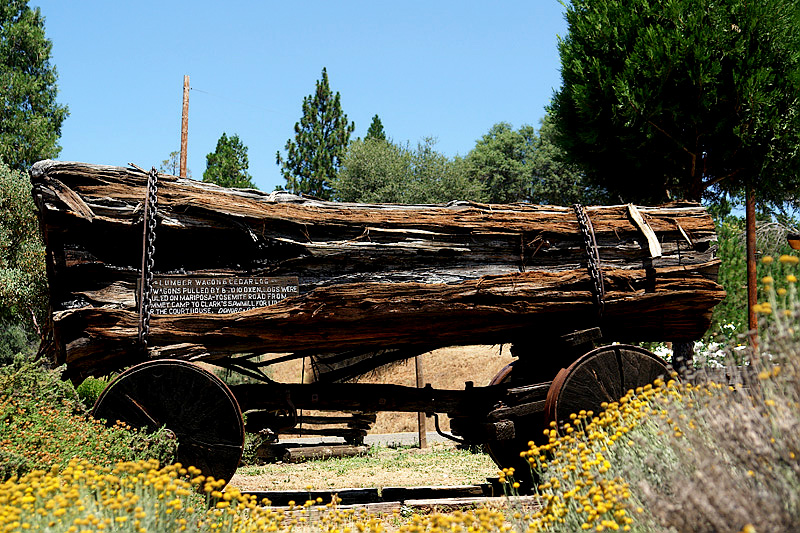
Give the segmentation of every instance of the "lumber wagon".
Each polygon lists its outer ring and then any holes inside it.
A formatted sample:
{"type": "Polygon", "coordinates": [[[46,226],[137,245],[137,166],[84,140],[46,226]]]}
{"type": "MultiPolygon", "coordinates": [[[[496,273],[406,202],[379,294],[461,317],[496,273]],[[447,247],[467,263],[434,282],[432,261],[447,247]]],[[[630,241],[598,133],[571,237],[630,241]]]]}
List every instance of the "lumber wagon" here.
{"type": "Polygon", "coordinates": [[[701,205],[682,202],[659,206],[583,206],[499,205],[457,201],[442,205],[372,205],[330,202],[286,193],[226,188],[140,169],[41,160],[30,172],[44,242],[52,310],[46,352],[73,380],[119,373],[97,400],[95,416],[154,429],[165,426],[177,437],[179,459],[218,478],[229,479],[240,461],[245,433],[340,435],[353,442],[363,438],[378,410],[447,414],[457,438],[485,445],[499,465],[510,467],[550,421],[560,421],[579,409],[592,409],[668,372],[665,363],[648,351],[626,343],[638,341],[690,341],[700,338],[710,323],[711,310],[725,295],[717,281],[714,223],[701,205]],[[486,385],[466,383],[463,389],[450,390],[358,383],[357,378],[379,367],[445,346],[508,343],[517,359],[486,385]],[[311,383],[279,383],[269,378],[268,366],[300,357],[313,361],[315,380],[311,383]],[[251,382],[228,387],[208,369],[210,364],[246,376],[251,382]],[[349,412],[346,416],[302,416],[302,410],[349,412]]]}

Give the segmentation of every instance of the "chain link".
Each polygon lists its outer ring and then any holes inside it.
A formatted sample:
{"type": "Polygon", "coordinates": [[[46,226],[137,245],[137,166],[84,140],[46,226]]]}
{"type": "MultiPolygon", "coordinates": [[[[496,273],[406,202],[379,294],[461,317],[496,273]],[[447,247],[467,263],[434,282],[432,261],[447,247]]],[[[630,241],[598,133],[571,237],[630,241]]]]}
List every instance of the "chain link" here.
{"type": "Polygon", "coordinates": [[[139,316],[139,340],[144,352],[147,353],[147,346],[150,329],[150,321],[152,313],[150,302],[152,291],[154,264],[155,245],[157,218],[158,174],[154,166],[148,174],[144,213],[143,257],[142,262],[139,316]]]}
{"type": "Polygon", "coordinates": [[[581,231],[583,237],[585,249],[588,260],[588,269],[593,282],[593,291],[598,309],[598,315],[602,318],[604,310],[604,299],[605,295],[603,274],[600,264],[599,253],[592,224],[583,206],[579,204],[573,205],[581,231]]]}

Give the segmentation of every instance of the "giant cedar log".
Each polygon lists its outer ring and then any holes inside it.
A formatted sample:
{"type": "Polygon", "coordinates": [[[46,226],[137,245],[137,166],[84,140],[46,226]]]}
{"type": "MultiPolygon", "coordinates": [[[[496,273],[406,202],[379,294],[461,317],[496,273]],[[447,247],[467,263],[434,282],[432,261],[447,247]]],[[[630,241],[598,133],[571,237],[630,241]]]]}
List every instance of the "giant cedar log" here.
{"type": "MultiPolygon", "coordinates": [[[[596,236],[605,287],[605,305],[599,315],[580,227],[573,208],[522,204],[498,206],[455,201],[445,205],[372,205],[326,202],[279,192],[227,189],[191,180],[160,175],[154,271],[166,277],[298,276],[300,293],[273,305],[230,314],[153,315],[148,355],[219,361],[232,353],[346,354],[383,353],[397,359],[440,346],[542,339],[581,328],[600,326],[607,340],[695,340],[709,325],[711,309],[725,294],[715,280],[719,262],[713,257],[714,224],[698,203],[674,203],[657,207],[599,206],[586,208],[596,236]]],[[[53,357],[75,377],[115,370],[145,358],[137,343],[136,289],[142,258],[143,202],[148,174],[136,169],[42,160],[32,168],[31,177],[45,243],[52,307],[53,357]]],[[[385,360],[368,360],[358,368],[368,371],[385,360]]]]}

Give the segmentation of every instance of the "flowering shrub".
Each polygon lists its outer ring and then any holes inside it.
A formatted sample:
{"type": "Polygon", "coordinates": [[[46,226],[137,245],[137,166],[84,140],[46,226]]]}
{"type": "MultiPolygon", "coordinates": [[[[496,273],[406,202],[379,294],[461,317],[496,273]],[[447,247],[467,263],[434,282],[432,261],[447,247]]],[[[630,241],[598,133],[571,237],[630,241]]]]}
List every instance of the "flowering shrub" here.
{"type": "MultiPolygon", "coordinates": [[[[780,287],[772,275],[762,277],[764,297],[757,310],[763,315],[757,351],[750,346],[727,346],[716,354],[717,361],[726,361],[731,383],[658,380],[652,385],[631,390],[620,400],[604,406],[601,414],[582,411],[572,416],[569,423],[545,430],[549,442],[522,452],[540,478],[538,490],[544,506],[535,516],[530,528],[535,531],[621,530],[628,531],[660,531],[669,526],[679,531],[800,531],[800,354],[796,276],[788,270],[800,262],[795,256],[780,256],[781,276],[780,287]]],[[[775,261],[767,256],[762,263],[770,265],[775,261]]]]}
{"type": "MultiPolygon", "coordinates": [[[[258,502],[255,496],[243,494],[233,487],[221,492],[226,482],[203,477],[197,469],[176,464],[162,468],[154,461],[121,462],[112,468],[96,466],[84,460],[71,460],[65,469],[35,470],[19,478],[14,477],[0,484],[0,531],[42,530],[76,532],[83,531],[148,532],[208,531],[231,532],[308,530],[336,532],[382,533],[386,522],[363,510],[338,509],[334,503],[322,505],[321,499],[298,505],[291,503],[288,509],[272,508],[267,500],[258,502]]],[[[479,509],[474,511],[450,514],[413,515],[404,521],[397,512],[392,516],[393,528],[400,532],[443,531],[505,531],[511,528],[504,515],[497,510],[479,509]]]]}
{"type": "Polygon", "coordinates": [[[73,458],[83,458],[99,464],[112,464],[117,461],[152,457],[168,461],[175,453],[175,443],[162,432],[151,435],[122,425],[117,425],[109,428],[88,415],[71,384],[60,379],[60,372],[46,369],[37,363],[24,359],[17,359],[13,364],[0,368],[0,480],[15,474],[19,475],[34,469],[48,469],[53,466],[63,467],[73,458]]]}

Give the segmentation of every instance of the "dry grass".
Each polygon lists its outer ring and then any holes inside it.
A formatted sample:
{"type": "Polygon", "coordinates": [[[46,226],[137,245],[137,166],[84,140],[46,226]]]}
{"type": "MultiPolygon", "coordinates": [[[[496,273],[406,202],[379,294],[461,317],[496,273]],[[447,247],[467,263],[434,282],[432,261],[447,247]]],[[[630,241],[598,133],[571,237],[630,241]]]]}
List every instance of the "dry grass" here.
{"type": "MultiPolygon", "coordinates": [[[[452,347],[435,350],[421,356],[425,383],[430,383],[434,388],[453,389],[463,389],[465,381],[472,381],[477,386],[485,385],[506,365],[512,361],[508,346],[494,345],[480,345],[478,346],[452,347]]],[[[415,366],[413,360],[409,360],[389,367],[359,380],[364,383],[388,383],[409,386],[416,385],[415,366]]],[[[370,433],[377,434],[407,432],[417,431],[417,417],[416,413],[380,412],[377,421],[370,433]]],[[[302,381],[303,373],[302,361],[296,360],[272,366],[272,376],[277,382],[298,383],[302,381]]],[[[449,421],[446,416],[440,416],[441,426],[444,431],[449,430],[449,421]]],[[[433,422],[430,418],[427,422],[427,431],[433,431],[433,422]]]]}
{"type": "Polygon", "coordinates": [[[455,449],[454,445],[437,443],[426,449],[373,447],[366,456],[317,460],[296,464],[276,463],[240,468],[231,481],[231,486],[244,490],[301,490],[309,486],[317,490],[369,487],[428,486],[440,486],[484,483],[487,477],[495,475],[497,468],[488,456],[455,449]]]}

